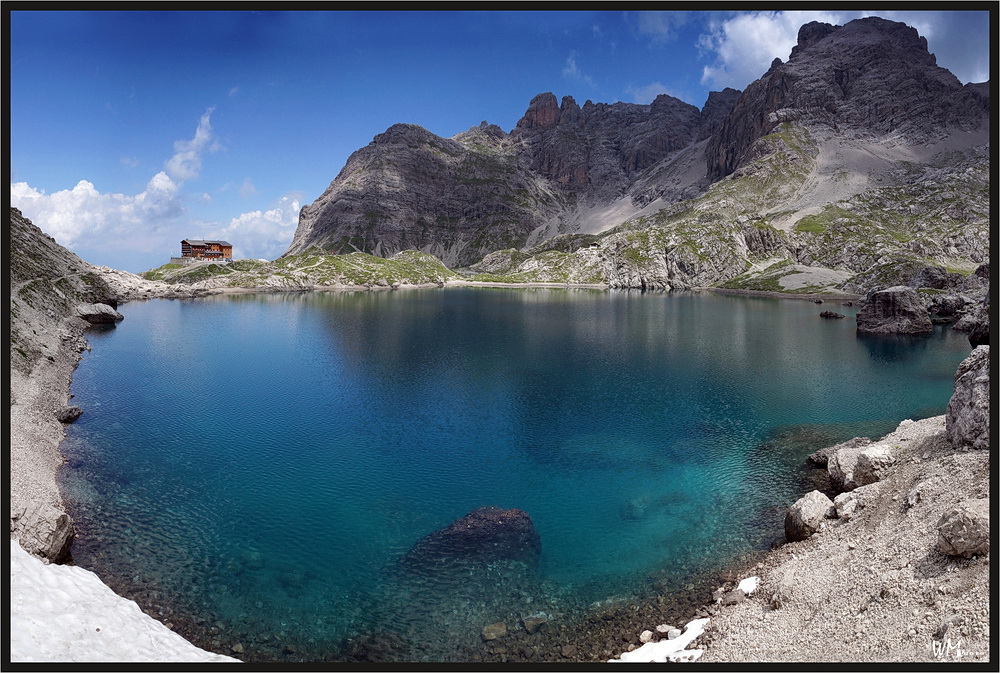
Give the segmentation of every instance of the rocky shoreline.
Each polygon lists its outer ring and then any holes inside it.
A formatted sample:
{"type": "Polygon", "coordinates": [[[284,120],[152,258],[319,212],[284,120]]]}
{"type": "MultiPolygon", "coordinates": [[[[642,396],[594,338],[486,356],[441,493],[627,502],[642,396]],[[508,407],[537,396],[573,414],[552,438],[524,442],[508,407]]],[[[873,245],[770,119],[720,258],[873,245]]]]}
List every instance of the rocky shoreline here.
{"type": "MultiPolygon", "coordinates": [[[[948,631],[947,621],[963,636],[962,660],[988,659],[988,588],[977,590],[959,582],[937,584],[938,602],[923,610],[926,591],[914,589],[916,568],[937,567],[917,564],[890,568],[889,593],[900,603],[892,624],[916,621],[895,640],[870,628],[856,629],[842,646],[830,649],[824,630],[814,637],[816,645],[791,652],[783,649],[790,629],[809,631],[815,621],[828,621],[848,630],[844,615],[830,621],[832,596],[804,599],[802,609],[775,610],[770,603],[786,575],[811,578],[801,583],[814,590],[816,569],[803,559],[837,560],[847,544],[856,557],[866,552],[873,562],[861,569],[849,567],[835,581],[857,586],[855,575],[865,576],[899,556],[895,538],[880,544],[878,522],[860,518],[849,523],[832,520],[822,534],[749,558],[728,569],[710,569],[690,579],[682,590],[664,591],[645,600],[593,609],[577,621],[554,622],[529,634],[524,625],[513,625],[506,635],[463,655],[471,662],[604,661],[664,638],[671,629],[656,630],[656,626],[682,626],[692,618],[709,620],[694,645],[707,646],[704,661],[825,660],[935,660],[935,633],[948,631]],[[745,600],[721,598],[733,594],[733,582],[751,575],[761,576],[761,590],[745,600]],[[815,620],[817,604],[825,607],[824,620],[815,620]],[[956,606],[969,604],[970,608],[961,614],[956,606]],[[932,621],[934,633],[924,634],[932,621]],[[843,541],[853,529],[852,542],[843,541]],[[878,643],[892,643],[890,651],[878,643]]],[[[39,341],[49,343],[48,354],[26,376],[12,371],[11,393],[12,435],[11,462],[12,504],[12,537],[38,556],[41,549],[58,547],[58,536],[70,534],[55,479],[62,457],[58,450],[66,429],[56,416],[70,404],[69,384],[82,352],[88,348],[84,335],[89,324],[77,315],[52,316],[35,324],[39,341]],[[35,493],[35,501],[25,503],[18,494],[35,493]]],[[[863,512],[883,511],[908,496],[896,482],[911,484],[917,474],[934,485],[934,493],[983,497],[988,471],[982,451],[951,451],[943,439],[944,417],[906,423],[881,442],[904,442],[909,449],[896,459],[907,467],[880,487],[885,492],[863,512]],[[978,491],[971,489],[980,475],[978,491]]],[[[278,287],[179,291],[174,286],[95,266],[107,287],[123,300],[194,297],[225,293],[279,291],[278,287]]],[[[935,558],[947,573],[979,578],[973,585],[988,587],[988,559],[977,558],[954,563],[935,558]]],[[[926,530],[935,514],[925,512],[920,525],[926,530]]],[[[901,516],[913,517],[921,508],[909,508],[901,516]]],[[[807,296],[767,293],[785,298],[816,298],[807,296]]],[[[859,607],[852,604],[852,619],[857,623],[859,607]]],[[[489,286],[522,287],[527,285],[497,283],[489,286]]],[[[362,289],[337,286],[317,290],[362,289]]],[[[744,290],[724,293],[761,294],[744,290]]],[[[834,582],[831,592],[844,587],[834,582]]]]}

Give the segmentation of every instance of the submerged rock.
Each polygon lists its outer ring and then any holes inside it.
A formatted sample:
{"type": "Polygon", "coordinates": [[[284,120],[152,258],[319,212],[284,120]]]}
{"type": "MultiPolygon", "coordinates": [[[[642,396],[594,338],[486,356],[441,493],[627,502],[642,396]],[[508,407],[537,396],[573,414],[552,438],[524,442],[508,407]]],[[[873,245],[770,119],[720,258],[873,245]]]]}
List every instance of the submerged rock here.
{"type": "Polygon", "coordinates": [[[869,293],[863,306],[857,315],[857,332],[873,334],[920,334],[933,332],[933,326],[926,309],[917,292],[912,288],[904,286],[896,286],[887,289],[869,293]]]}
{"type": "Polygon", "coordinates": [[[483,640],[490,641],[503,637],[507,634],[507,627],[505,623],[501,622],[486,625],[482,630],[481,635],[483,640]]]}
{"type": "Polygon", "coordinates": [[[522,624],[525,630],[529,634],[534,634],[548,621],[546,617],[540,616],[531,616],[522,618],[522,624]]]}
{"type": "Polygon", "coordinates": [[[540,539],[529,516],[524,511],[515,508],[509,509],[488,506],[478,508],[444,528],[435,531],[417,542],[402,560],[405,567],[425,567],[439,565],[450,560],[466,560],[488,562],[502,560],[536,562],[541,552],[540,539]]]}

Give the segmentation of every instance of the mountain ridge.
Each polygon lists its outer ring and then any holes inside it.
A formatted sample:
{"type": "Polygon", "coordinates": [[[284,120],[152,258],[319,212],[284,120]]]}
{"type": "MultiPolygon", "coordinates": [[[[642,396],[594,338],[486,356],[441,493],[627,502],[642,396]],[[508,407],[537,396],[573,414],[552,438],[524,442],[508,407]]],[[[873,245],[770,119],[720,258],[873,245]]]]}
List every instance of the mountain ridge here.
{"type": "MultiPolygon", "coordinates": [[[[797,251],[817,244],[797,223],[874,189],[902,184],[936,161],[934,155],[948,149],[957,164],[979,161],[973,172],[988,170],[989,83],[963,85],[928,52],[926,40],[907,25],[870,16],[839,26],[814,22],[803,25],[787,62],[775,59],[768,71],[743,91],[711,92],[702,109],[662,94],[649,104],[576,102],[570,95],[559,100],[551,91],[536,95],[510,133],[486,122],[446,140],[416,125],[395,125],[353,154],[322,196],[302,210],[295,238],[285,255],[297,255],[312,247],[335,253],[358,251],[387,257],[407,248],[433,254],[451,268],[481,265],[489,254],[512,249],[523,253],[556,236],[575,235],[609,236],[636,228],[636,222],[667,222],[677,204],[688,204],[690,212],[714,211],[726,218],[747,217],[795,237],[784,254],[798,264],[797,251]]],[[[886,248],[881,256],[917,256],[970,271],[988,256],[988,237],[982,215],[989,197],[975,193],[966,244],[886,248]]],[[[630,269],[623,281],[606,262],[594,272],[612,287],[673,287],[725,283],[757,262],[739,254],[711,275],[684,273],[682,260],[672,260],[677,272],[646,279],[642,270],[630,269]]],[[[703,257],[713,255],[716,231],[703,240],[684,239],[703,257]]],[[[852,275],[871,269],[841,264],[852,275]]]]}

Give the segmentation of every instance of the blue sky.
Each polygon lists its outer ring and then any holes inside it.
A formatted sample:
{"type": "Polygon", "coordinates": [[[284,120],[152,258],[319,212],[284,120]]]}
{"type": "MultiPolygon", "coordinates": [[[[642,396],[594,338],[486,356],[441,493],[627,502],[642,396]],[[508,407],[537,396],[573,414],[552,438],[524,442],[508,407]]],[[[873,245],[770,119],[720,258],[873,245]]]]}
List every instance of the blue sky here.
{"type": "Polygon", "coordinates": [[[416,123],[439,135],[449,137],[485,120],[511,131],[535,94],[548,91],[584,101],[647,103],[663,92],[701,108],[710,90],[744,87],[765,72],[773,57],[787,59],[800,25],[814,19],[839,24],[871,13],[910,24],[926,37],[939,62],[965,83],[989,78],[989,13],[925,11],[555,12],[397,11],[305,12],[255,11],[10,11],[10,202],[59,242],[91,262],[137,272],[158,266],[178,253],[181,238],[225,238],[233,243],[235,256],[273,259],[285,251],[294,231],[299,207],[317,199],[353,153],[395,122],[416,123]]]}

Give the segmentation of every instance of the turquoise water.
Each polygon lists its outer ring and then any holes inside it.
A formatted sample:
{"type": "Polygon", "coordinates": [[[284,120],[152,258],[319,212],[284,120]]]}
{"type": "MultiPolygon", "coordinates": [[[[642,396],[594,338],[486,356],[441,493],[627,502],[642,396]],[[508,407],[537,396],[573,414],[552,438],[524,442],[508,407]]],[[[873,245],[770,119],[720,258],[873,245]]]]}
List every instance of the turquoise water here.
{"type": "Polygon", "coordinates": [[[781,531],[780,511],[806,491],[804,457],[817,448],[858,435],[879,436],[902,420],[945,413],[956,366],[971,351],[965,336],[939,327],[931,337],[857,338],[852,308],[836,306],[849,319],[823,320],[812,302],[696,293],[646,294],[589,290],[451,288],[410,291],[248,295],[128,303],[119,327],[89,334],[92,347],[73,378],[74,403],[86,409],[62,446],[69,460],[61,479],[80,532],[73,558],[207,648],[241,642],[249,659],[337,660],[351,638],[390,631],[408,642],[405,658],[443,659],[461,647],[475,647],[484,624],[539,612],[557,618],[592,602],[647,593],[652,582],[681,589],[690,573],[766,547],[781,531]],[[539,568],[494,565],[456,581],[400,574],[396,561],[421,537],[486,504],[528,512],[543,543],[539,568]]]}

